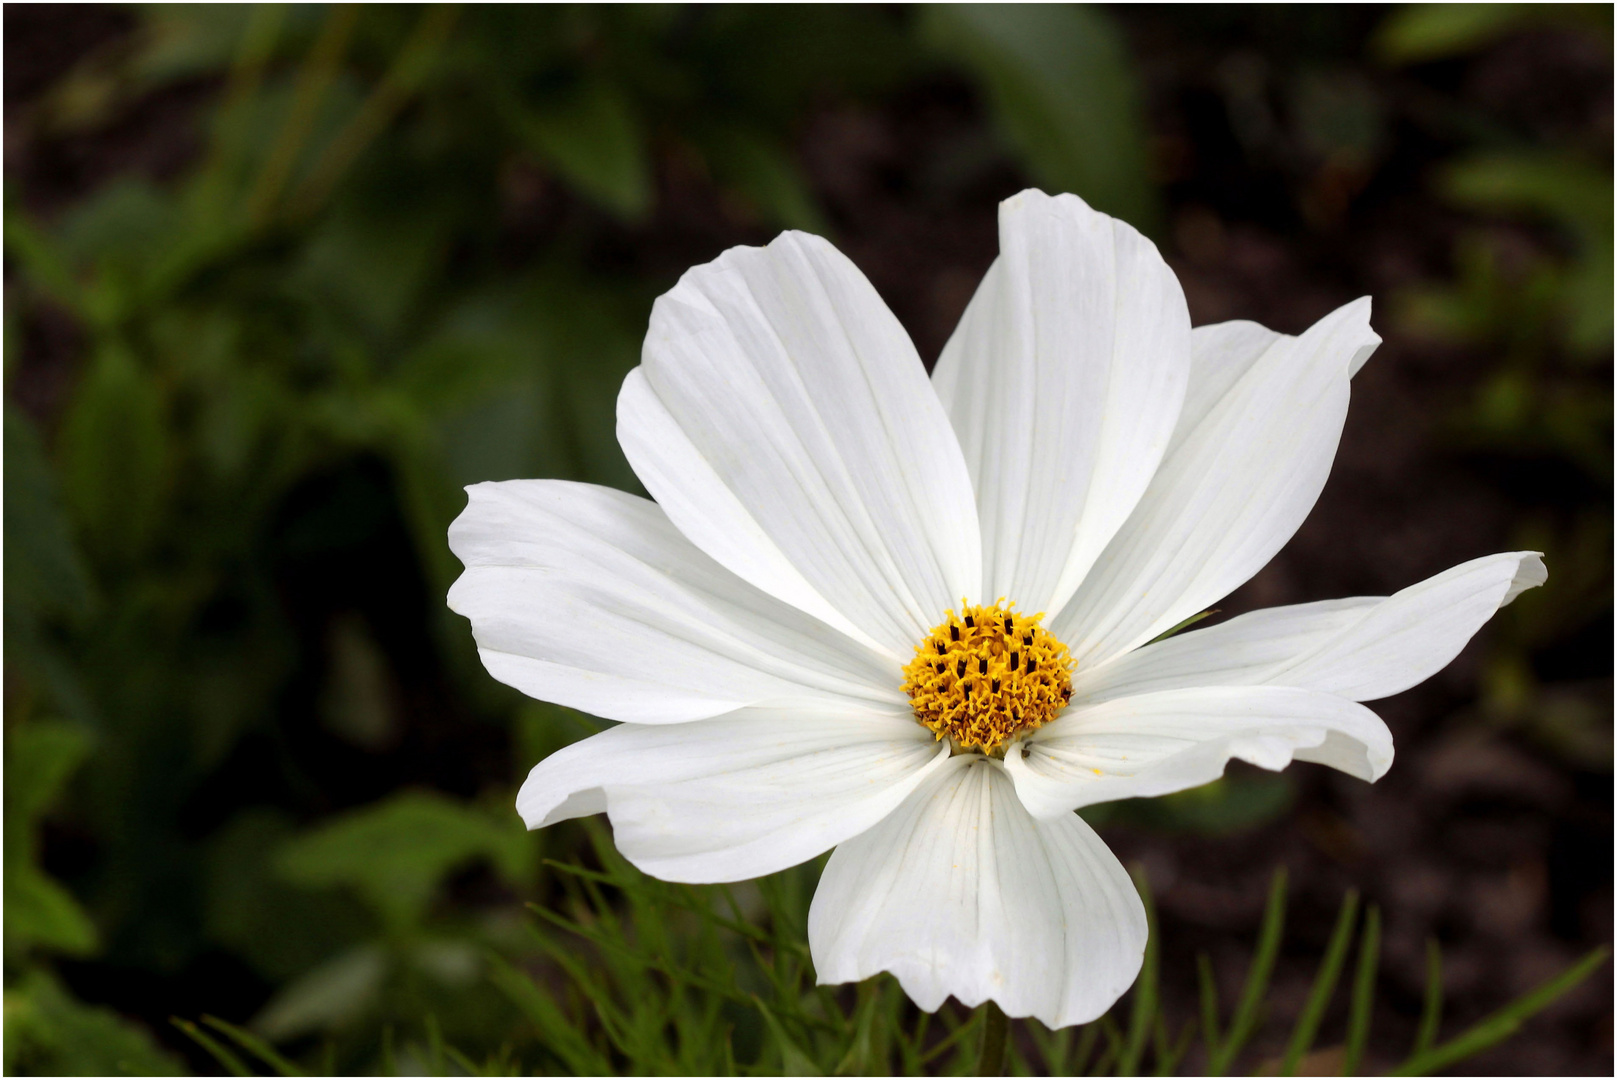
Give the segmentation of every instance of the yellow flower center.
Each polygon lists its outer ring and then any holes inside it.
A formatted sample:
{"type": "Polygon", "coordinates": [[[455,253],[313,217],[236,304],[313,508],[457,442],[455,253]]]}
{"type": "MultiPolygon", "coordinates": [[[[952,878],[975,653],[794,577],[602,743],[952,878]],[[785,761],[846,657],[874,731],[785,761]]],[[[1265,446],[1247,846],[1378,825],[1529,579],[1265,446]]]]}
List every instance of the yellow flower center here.
{"type": "Polygon", "coordinates": [[[917,648],[915,657],[904,669],[904,687],[919,723],[936,733],[938,741],[948,736],[956,752],[975,751],[1000,758],[1009,742],[1053,719],[1071,698],[1071,672],[1074,666],[1066,646],[1041,626],[1042,614],[1022,615],[1008,609],[1001,601],[992,606],[963,605],[959,616],[952,610],[917,648]]]}

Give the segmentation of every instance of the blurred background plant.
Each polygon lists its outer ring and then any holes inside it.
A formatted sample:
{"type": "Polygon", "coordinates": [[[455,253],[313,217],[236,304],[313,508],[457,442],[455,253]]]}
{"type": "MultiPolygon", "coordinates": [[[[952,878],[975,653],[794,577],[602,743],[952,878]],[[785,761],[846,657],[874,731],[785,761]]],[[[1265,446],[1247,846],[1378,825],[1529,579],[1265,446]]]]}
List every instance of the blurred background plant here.
{"type": "MultiPolygon", "coordinates": [[[[1156,236],[1185,280],[1195,322],[1251,317],[1292,332],[1351,295],[1374,293],[1388,345],[1362,376],[1336,479],[1297,542],[1225,608],[1391,590],[1467,557],[1513,546],[1545,550],[1552,583],[1509,609],[1443,680],[1388,703],[1402,761],[1386,784],[1362,793],[1310,772],[1232,776],[1170,800],[1096,808],[1095,823],[1149,874],[1162,908],[1161,1010],[1173,1025],[1203,1014],[1197,976],[1175,959],[1205,948],[1221,981],[1241,978],[1275,864],[1291,866],[1297,912],[1275,970],[1277,1028],[1251,1031],[1250,1064],[1280,1061],[1350,884],[1387,911],[1377,1022],[1399,1045],[1365,1064],[1390,1067],[1421,1038],[1428,937],[1445,942],[1450,1015],[1470,1024],[1611,938],[1611,10],[1576,6],[1116,10],[1080,7],[534,7],[206,6],[7,8],[5,248],[6,1069],[84,1074],[275,1066],[241,1040],[263,1037],[315,1070],[841,1068],[973,1068],[960,1013],[920,1038],[889,981],[834,994],[810,989],[796,948],[812,867],[719,898],[630,880],[592,825],[526,835],[509,807],[525,768],[590,729],[589,719],[521,698],[485,677],[465,625],[441,601],[458,568],[443,540],[470,481],[554,475],[640,490],[615,445],[613,405],[655,298],[688,266],[791,226],[829,234],[867,271],[931,358],[994,254],[993,205],[1026,184],[1076,192],[1156,236]],[[579,943],[605,927],[639,952],[627,963],[579,943]],[[167,1020],[222,1017],[196,1034],[237,1057],[221,1058],[167,1020]],[[647,956],[695,973],[646,982],[647,956]],[[1477,969],[1509,941],[1507,978],[1477,969]]],[[[1507,1072],[1610,1069],[1610,992],[1586,988],[1542,1020],[1533,1050],[1479,1059],[1507,1072]]],[[[1019,1068],[1074,1067],[1029,1025],[1012,1051],[1019,1068]]],[[[1353,1037],[1345,998],[1315,1021],[1339,1048],[1353,1037]]],[[[1179,1059],[1206,1068],[1215,1048],[1201,1036],[1179,1059]]],[[[1126,1039],[1105,1067],[1145,1061],[1126,1039]]]]}

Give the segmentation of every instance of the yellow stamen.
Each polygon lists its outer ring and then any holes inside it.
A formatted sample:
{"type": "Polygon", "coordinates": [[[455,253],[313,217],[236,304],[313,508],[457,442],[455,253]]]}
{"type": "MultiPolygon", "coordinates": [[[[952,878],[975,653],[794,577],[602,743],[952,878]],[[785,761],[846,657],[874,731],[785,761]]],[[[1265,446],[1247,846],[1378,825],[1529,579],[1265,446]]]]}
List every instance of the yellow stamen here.
{"type": "Polygon", "coordinates": [[[904,668],[904,686],[918,721],[942,739],[948,737],[956,751],[974,751],[1001,758],[1008,743],[1054,718],[1071,698],[1071,672],[1074,666],[1066,646],[1041,626],[1042,614],[1020,615],[1006,607],[1002,599],[993,606],[963,604],[959,616],[953,611],[917,646],[915,658],[904,668]]]}

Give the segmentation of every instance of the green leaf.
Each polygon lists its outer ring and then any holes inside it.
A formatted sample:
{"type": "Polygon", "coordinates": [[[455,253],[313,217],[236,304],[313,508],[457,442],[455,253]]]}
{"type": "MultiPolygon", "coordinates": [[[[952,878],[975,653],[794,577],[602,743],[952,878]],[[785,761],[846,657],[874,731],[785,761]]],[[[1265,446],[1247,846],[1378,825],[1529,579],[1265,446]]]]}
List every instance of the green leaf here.
{"type": "Polygon", "coordinates": [[[183,1061],[161,1048],[146,1030],[103,1007],[87,1005],[75,999],[44,969],[35,969],[5,991],[5,1071],[10,1074],[105,1076],[110,1075],[181,1075],[184,1071],[183,1061]]]}
{"type": "Polygon", "coordinates": [[[828,231],[828,224],[800,170],[786,149],[764,132],[738,126],[717,127],[701,136],[700,141],[715,177],[741,194],[763,218],[773,225],[823,234],[828,231]]]}
{"type": "Polygon", "coordinates": [[[1227,1074],[1236,1057],[1255,1031],[1260,1021],[1260,1011],[1283,935],[1287,876],[1283,867],[1275,873],[1259,934],[1257,949],[1250,964],[1243,992],[1231,1021],[1227,1037],[1221,1042],[1217,1056],[1209,1058],[1209,1075],[1220,1076],[1227,1074]]]}
{"type": "Polygon", "coordinates": [[[1154,1022],[1158,1017],[1158,986],[1160,959],[1159,929],[1151,891],[1143,867],[1134,867],[1132,876],[1146,912],[1148,928],[1148,937],[1140,974],[1135,984],[1126,1043],[1117,1067],[1118,1075],[1136,1075],[1154,1022]]]}
{"type": "Polygon", "coordinates": [[[780,1055],[782,1075],[817,1076],[823,1073],[811,1058],[801,1050],[794,1040],[786,1033],[779,1020],[762,1000],[754,998],[754,1004],[764,1020],[773,1039],[776,1052],[780,1055]]]}
{"type": "Polygon", "coordinates": [[[1610,44],[1611,11],[1608,5],[1508,3],[1420,3],[1397,7],[1376,32],[1373,48],[1385,60],[1392,63],[1421,63],[1476,51],[1512,33],[1544,25],[1564,25],[1587,28],[1610,44]]]}
{"type": "Polygon", "coordinates": [[[1544,1009],[1574,988],[1605,963],[1611,953],[1609,947],[1601,946],[1563,973],[1489,1016],[1460,1035],[1439,1046],[1416,1055],[1399,1066],[1389,1075],[1402,1076],[1427,1075],[1449,1067],[1499,1043],[1517,1032],[1525,1021],[1544,1009]]]}
{"type": "Polygon", "coordinates": [[[189,1021],[175,1017],[171,1022],[180,1030],[199,1045],[233,1076],[246,1077],[255,1075],[233,1051],[189,1021]]]}
{"type": "Polygon", "coordinates": [[[271,1041],[282,1041],[312,1032],[337,1029],[352,1023],[367,1013],[378,1000],[389,965],[387,954],[378,945],[365,945],[344,953],[309,971],[278,991],[253,1020],[251,1026],[271,1041]]]}
{"type": "Polygon", "coordinates": [[[518,121],[519,131],[567,183],[592,200],[627,220],[639,219],[649,210],[652,192],[651,171],[641,128],[632,108],[616,85],[602,80],[589,79],[553,95],[524,113],[518,121]]]}
{"type": "Polygon", "coordinates": [[[9,955],[23,946],[34,945],[73,955],[88,955],[96,950],[98,943],[96,928],[75,898],[62,886],[31,865],[8,865],[4,881],[6,951],[9,955]]]}
{"type": "Polygon", "coordinates": [[[287,881],[311,887],[350,886],[396,930],[418,926],[438,884],[450,873],[474,859],[487,858],[512,882],[524,882],[533,870],[533,845],[514,812],[501,821],[432,792],[405,792],[333,819],[281,846],[275,864],[287,881]]]}
{"type": "Polygon", "coordinates": [[[1219,1004],[1215,978],[1209,956],[1203,951],[1197,957],[1198,990],[1203,1038],[1209,1062],[1217,1058],[1220,1053],[1219,1004]]]}
{"type": "Polygon", "coordinates": [[[209,940],[232,951],[265,978],[279,982],[309,970],[327,958],[354,946],[374,931],[375,924],[357,900],[337,890],[314,891],[289,884],[274,872],[274,855],[296,832],[287,814],[265,807],[254,807],[240,813],[211,837],[203,864],[203,930],[209,940]]]}
{"type": "Polygon", "coordinates": [[[92,747],[89,734],[78,725],[61,721],[33,721],[16,725],[7,732],[5,744],[5,847],[4,851],[5,951],[9,962],[27,947],[37,946],[77,955],[93,953],[98,941],[96,927],[71,893],[37,868],[35,827],[40,816],[53,804],[66,780],[78,767],[92,747]]]}
{"type": "Polygon", "coordinates": [[[1427,977],[1421,1017],[1412,1053],[1412,1057],[1418,1057],[1432,1046],[1440,1029],[1443,999],[1443,987],[1441,949],[1436,939],[1428,938],[1426,943],[1427,963],[1427,977]]]}
{"type": "Polygon", "coordinates": [[[1208,609],[1193,615],[1181,621],[1151,640],[1148,644],[1154,644],[1173,636],[1192,625],[1203,620],[1212,615],[1218,613],[1218,609],[1208,609]]]}
{"type": "Polygon", "coordinates": [[[1281,1066],[1280,1075],[1295,1076],[1304,1056],[1311,1048],[1324,1014],[1333,994],[1352,939],[1358,907],[1358,893],[1350,890],[1345,897],[1323,961],[1307,1001],[1295,1027],[1281,1066]]]}
{"type": "Polygon", "coordinates": [[[490,979],[519,1009],[533,1025],[544,1048],[576,1075],[600,1075],[612,1071],[611,1063],[590,1044],[577,1024],[565,1014],[548,991],[536,984],[534,980],[498,956],[490,956],[490,979]]]}
{"type": "Polygon", "coordinates": [[[306,1075],[266,1042],[245,1030],[213,1016],[204,1015],[203,1023],[226,1036],[242,1048],[255,1055],[279,1075],[292,1077],[306,1075]]]}
{"type": "Polygon", "coordinates": [[[1380,948],[1380,909],[1373,904],[1368,907],[1360,943],[1359,957],[1351,992],[1347,1034],[1345,1042],[1342,1072],[1344,1076],[1356,1076],[1370,1032],[1380,948]]]}
{"type": "Polygon", "coordinates": [[[59,232],[61,249],[73,263],[96,266],[103,271],[112,266],[125,273],[135,273],[163,256],[180,223],[179,212],[172,199],[143,178],[120,179],[96,191],[90,198],[75,207],[62,223],[59,232]]]}
{"type": "Polygon", "coordinates": [[[437,195],[400,199],[395,192],[385,198],[367,190],[352,192],[320,219],[320,227],[307,241],[289,282],[310,310],[327,313],[359,330],[369,342],[390,343],[401,337],[421,305],[423,294],[446,258],[462,212],[452,201],[437,195]]]}
{"type": "Polygon", "coordinates": [[[64,501],[93,551],[118,565],[141,559],[156,538],[171,486],[169,432],[166,404],[156,379],[127,348],[109,340],[96,352],[67,412],[59,438],[64,501]]]}
{"type": "Polygon", "coordinates": [[[57,496],[56,483],[31,420],[8,401],[5,407],[4,472],[5,601],[10,629],[14,610],[30,624],[34,616],[51,613],[80,616],[90,608],[90,584],[57,496]]]}
{"type": "Polygon", "coordinates": [[[983,83],[999,123],[1039,184],[1054,192],[1073,191],[1100,210],[1122,218],[1149,234],[1160,226],[1161,210],[1147,157],[1144,123],[1134,71],[1121,33],[1109,15],[1097,7],[1066,5],[966,5],[930,6],[923,17],[923,32],[934,45],[962,64],[983,83]]]}
{"type": "Polygon", "coordinates": [[[1592,239],[1610,232],[1613,216],[1611,168],[1593,165],[1565,152],[1541,151],[1515,151],[1474,155],[1451,164],[1442,173],[1441,186],[1447,198],[1461,205],[1489,211],[1524,211],[1540,215],[1572,228],[1582,238],[1592,239]]]}
{"type": "MultiPolygon", "coordinates": [[[[37,819],[54,801],[68,777],[75,771],[90,751],[92,743],[89,733],[78,725],[62,721],[34,721],[14,727],[6,733],[5,754],[5,798],[7,826],[30,830],[37,819]]],[[[8,856],[13,845],[7,842],[8,856]]]]}

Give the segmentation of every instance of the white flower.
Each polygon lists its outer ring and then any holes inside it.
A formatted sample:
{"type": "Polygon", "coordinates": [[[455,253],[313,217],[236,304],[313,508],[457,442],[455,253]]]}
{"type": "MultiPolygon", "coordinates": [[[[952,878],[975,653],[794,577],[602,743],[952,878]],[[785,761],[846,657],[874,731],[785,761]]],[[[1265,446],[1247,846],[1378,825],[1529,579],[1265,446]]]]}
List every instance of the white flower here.
{"type": "Polygon", "coordinates": [[[540,480],[476,484],[449,540],[466,567],[448,602],[470,620],[488,672],[527,694],[623,723],[539,762],[516,803],[530,828],[605,811],[620,851],[649,875],[684,882],[732,881],[772,873],[834,848],[808,916],[813,961],[824,984],[892,972],[923,1010],[951,996],[1063,1027],[1101,1015],[1137,976],[1147,927],[1128,874],[1073,809],[1106,800],[1167,793],[1214,780],[1233,756],[1273,770],[1304,759],[1375,781],[1393,760],[1389,729],[1361,703],[1410,688],[1448,663],[1496,609],[1546,578],[1539,556],[1525,551],[1476,559],[1387,598],[1350,598],[1261,611],[1147,644],[1251,578],[1297,530],[1325,483],[1348,406],[1349,380],[1378,344],[1365,299],[1343,306],[1294,339],[1242,321],[1191,329],[1180,286],[1150,241],[1074,198],[1028,191],[1001,205],[1001,250],[929,379],[911,342],[864,276],[824,239],[788,232],[765,248],[737,248],[690,272],[655,305],[640,367],[627,376],[618,401],[618,440],[654,502],[592,485],[540,480]]]}

